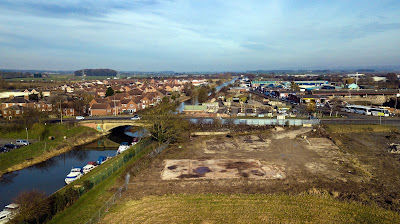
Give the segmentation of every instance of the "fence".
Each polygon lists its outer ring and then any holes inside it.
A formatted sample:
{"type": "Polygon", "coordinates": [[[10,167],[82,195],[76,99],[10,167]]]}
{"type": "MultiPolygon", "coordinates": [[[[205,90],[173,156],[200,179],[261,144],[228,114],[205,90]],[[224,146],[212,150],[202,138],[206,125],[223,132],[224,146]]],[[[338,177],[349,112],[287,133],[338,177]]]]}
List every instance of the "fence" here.
{"type": "Polygon", "coordinates": [[[112,205],[115,204],[116,200],[120,198],[123,195],[121,194],[127,190],[130,178],[130,176],[128,173],[125,178],[125,182],[124,185],[119,188],[117,192],[115,192],[113,196],[101,207],[98,211],[87,223],[88,224],[95,224],[99,222],[104,215],[104,214],[108,212],[112,205]]]}
{"type": "MultiPolygon", "coordinates": [[[[226,125],[224,124],[245,125],[250,125],[259,126],[264,125],[262,126],[269,125],[278,125],[301,126],[305,124],[316,125],[320,124],[320,120],[318,119],[244,119],[235,119],[229,118],[231,119],[220,119],[221,124],[226,125]]],[[[203,123],[204,124],[210,124],[214,123],[214,119],[206,118],[202,119],[196,118],[192,118],[188,120],[192,123],[197,124],[203,123]]]]}
{"type": "Polygon", "coordinates": [[[132,158],[141,152],[150,144],[151,144],[151,140],[147,139],[143,139],[141,142],[134,146],[135,150],[128,150],[128,153],[125,153],[122,157],[115,160],[114,161],[106,162],[107,167],[105,169],[98,173],[93,175],[88,179],[93,185],[94,186],[100,183],[111,175],[115,172],[132,158]]]}
{"type": "MultiPolygon", "coordinates": [[[[124,185],[120,187],[116,193],[106,202],[86,224],[94,224],[98,223],[101,219],[109,210],[112,205],[115,204],[116,200],[120,198],[121,197],[123,192],[127,190],[130,178],[131,177],[128,173],[125,177],[125,181],[124,185]]],[[[153,158],[163,151],[163,150],[167,148],[170,142],[166,142],[161,145],[148,154],[148,158],[153,158]]],[[[129,159],[133,157],[142,151],[145,147],[144,147],[139,150],[141,151],[136,151],[139,149],[137,149],[133,152],[133,156],[130,157],[128,156],[129,159]]],[[[124,156],[124,157],[131,154],[131,153],[128,154],[124,156]]]]}

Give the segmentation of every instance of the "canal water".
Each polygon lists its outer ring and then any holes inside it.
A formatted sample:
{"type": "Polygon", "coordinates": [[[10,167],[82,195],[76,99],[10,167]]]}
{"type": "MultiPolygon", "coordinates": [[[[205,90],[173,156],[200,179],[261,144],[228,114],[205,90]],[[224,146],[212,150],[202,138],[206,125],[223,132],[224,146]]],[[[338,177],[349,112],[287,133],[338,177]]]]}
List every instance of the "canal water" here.
{"type": "MultiPolygon", "coordinates": [[[[0,181],[0,210],[2,210],[5,205],[12,203],[18,194],[25,191],[39,190],[49,195],[61,188],[65,186],[64,180],[66,176],[74,166],[82,166],[82,167],[91,161],[97,161],[99,156],[115,156],[120,142],[132,142],[132,137],[126,135],[123,133],[129,130],[125,127],[121,127],[113,130],[113,131],[107,138],[103,138],[83,146],[78,147],[73,150],[52,158],[42,163],[21,170],[10,173],[4,175],[0,181]]],[[[130,135],[137,136],[134,133],[130,133],[130,135]]]]}

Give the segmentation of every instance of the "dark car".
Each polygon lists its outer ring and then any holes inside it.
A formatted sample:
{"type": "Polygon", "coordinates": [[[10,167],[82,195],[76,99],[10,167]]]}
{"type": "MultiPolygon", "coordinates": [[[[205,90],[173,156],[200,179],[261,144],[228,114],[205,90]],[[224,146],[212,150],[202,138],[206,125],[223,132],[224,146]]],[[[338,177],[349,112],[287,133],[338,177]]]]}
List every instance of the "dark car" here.
{"type": "Polygon", "coordinates": [[[17,149],[18,147],[19,146],[9,143],[11,144],[5,144],[4,147],[10,150],[13,149],[17,149]]]}
{"type": "Polygon", "coordinates": [[[11,151],[9,149],[4,147],[0,147],[0,153],[3,153],[11,151]]]}

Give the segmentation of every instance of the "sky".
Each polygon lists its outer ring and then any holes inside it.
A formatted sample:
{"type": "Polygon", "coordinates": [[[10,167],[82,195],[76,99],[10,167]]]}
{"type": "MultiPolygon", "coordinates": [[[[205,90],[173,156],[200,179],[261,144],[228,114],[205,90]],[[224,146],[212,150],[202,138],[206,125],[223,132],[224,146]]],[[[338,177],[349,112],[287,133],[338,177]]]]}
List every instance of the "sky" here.
{"type": "Polygon", "coordinates": [[[116,0],[109,1],[100,0],[0,0],[0,69],[76,70],[86,68],[108,68],[124,71],[172,71],[183,72],[206,71],[241,71],[263,69],[306,69],[348,67],[367,67],[387,65],[400,65],[400,1],[379,0],[262,0],[258,1],[246,0],[116,0]]]}

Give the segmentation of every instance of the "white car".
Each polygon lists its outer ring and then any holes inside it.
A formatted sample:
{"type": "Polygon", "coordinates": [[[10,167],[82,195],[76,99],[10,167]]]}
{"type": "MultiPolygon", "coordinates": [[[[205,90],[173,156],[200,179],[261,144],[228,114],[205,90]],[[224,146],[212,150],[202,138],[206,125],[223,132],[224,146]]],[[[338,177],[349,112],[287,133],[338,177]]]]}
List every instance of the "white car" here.
{"type": "Polygon", "coordinates": [[[16,141],[15,145],[20,146],[24,146],[29,145],[29,142],[25,140],[20,139],[16,140],[16,141]]]}
{"type": "Polygon", "coordinates": [[[76,120],[83,120],[86,119],[82,116],[76,116],[76,120]]]}
{"type": "Polygon", "coordinates": [[[139,115],[135,115],[130,119],[133,120],[140,120],[141,118],[141,116],[139,115]]]}

